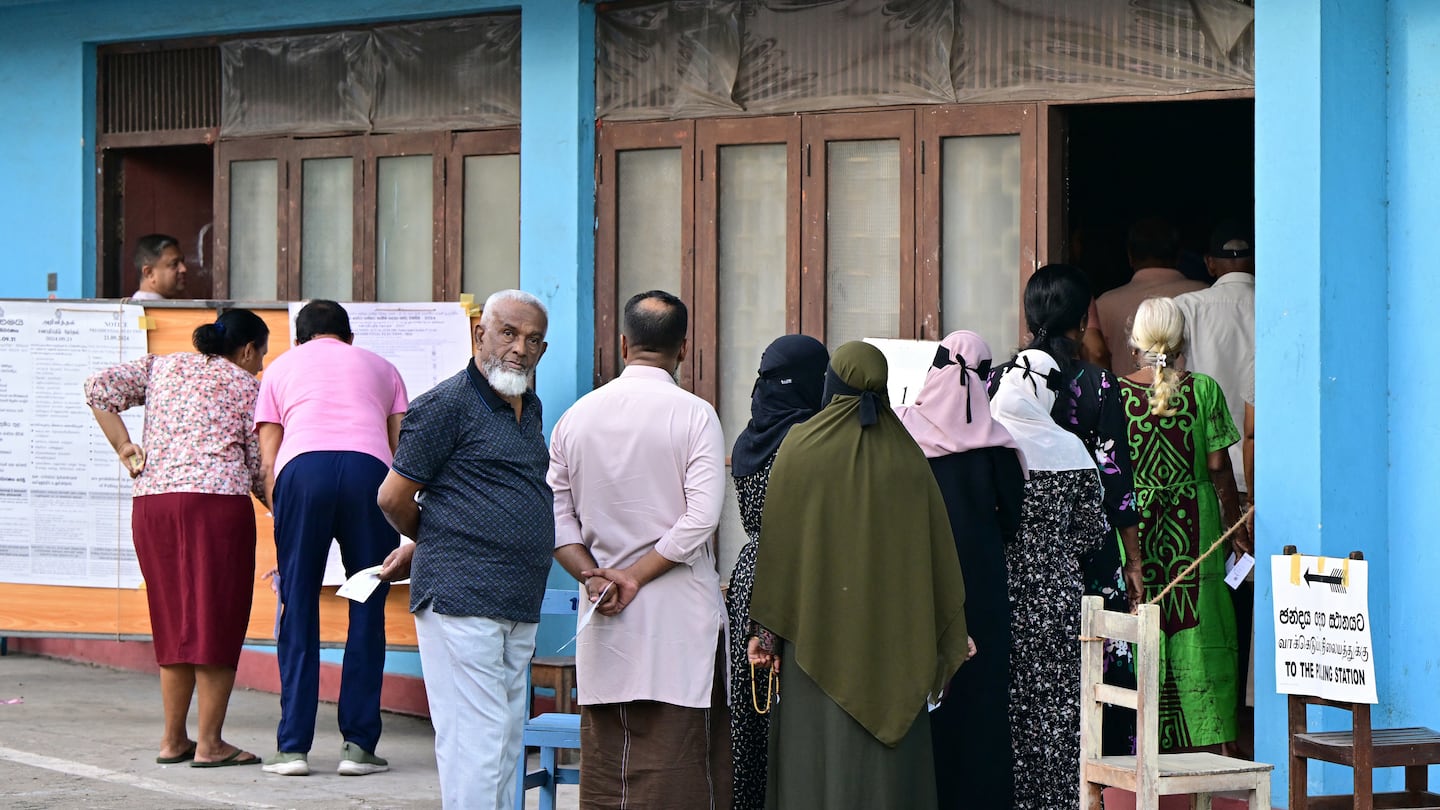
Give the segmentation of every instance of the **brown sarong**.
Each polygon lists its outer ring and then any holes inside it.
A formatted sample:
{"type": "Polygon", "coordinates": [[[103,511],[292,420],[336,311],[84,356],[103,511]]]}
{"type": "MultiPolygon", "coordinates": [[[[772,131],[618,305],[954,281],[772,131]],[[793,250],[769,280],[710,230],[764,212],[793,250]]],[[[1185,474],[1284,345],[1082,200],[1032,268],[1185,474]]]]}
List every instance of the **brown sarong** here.
{"type": "Polygon", "coordinates": [[[717,678],[712,689],[712,706],[706,710],[650,701],[581,706],[581,750],[580,809],[586,810],[731,810],[732,770],[723,658],[716,663],[717,678]]]}

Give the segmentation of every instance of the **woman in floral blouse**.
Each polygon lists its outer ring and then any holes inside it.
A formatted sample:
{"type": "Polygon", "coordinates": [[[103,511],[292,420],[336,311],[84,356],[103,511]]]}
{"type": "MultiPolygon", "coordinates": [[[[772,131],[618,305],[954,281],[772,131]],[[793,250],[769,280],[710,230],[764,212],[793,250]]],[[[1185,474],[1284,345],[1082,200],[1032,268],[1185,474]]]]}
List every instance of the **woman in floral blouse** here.
{"type": "Polygon", "coordinates": [[[132,533],[146,590],[156,657],[160,668],[165,724],[157,763],[192,761],[192,767],[256,764],[261,760],[222,739],[222,728],[249,619],[255,563],[255,522],[250,493],[263,500],[263,479],[252,421],[259,374],[268,348],[268,326],[252,311],[233,309],[195,330],[191,340],[198,352],[151,355],[98,372],[85,382],[86,398],[104,434],[134,480],[132,533]],[[146,406],[143,444],[135,445],[118,413],[140,404],[146,406]],[[190,700],[198,691],[198,736],[193,742],[186,732],[190,700]]]}

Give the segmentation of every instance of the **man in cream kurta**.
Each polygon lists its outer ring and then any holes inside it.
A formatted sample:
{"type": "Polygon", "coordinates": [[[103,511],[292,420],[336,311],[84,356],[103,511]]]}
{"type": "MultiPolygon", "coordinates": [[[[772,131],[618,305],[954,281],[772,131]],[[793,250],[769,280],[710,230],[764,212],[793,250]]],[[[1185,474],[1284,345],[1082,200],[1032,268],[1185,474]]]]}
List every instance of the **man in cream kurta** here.
{"type": "Polygon", "coordinates": [[[728,808],[729,754],[724,689],[716,689],[716,663],[724,618],[712,540],[723,506],[725,492],[723,434],[713,407],[677,386],[672,375],[684,356],[687,315],[683,302],[659,291],[639,294],[626,305],[622,350],[627,366],[621,376],[579,400],[554,427],[548,480],[555,494],[556,558],[601,605],[577,641],[577,683],[582,711],[581,807],[652,808],[728,808]]]}

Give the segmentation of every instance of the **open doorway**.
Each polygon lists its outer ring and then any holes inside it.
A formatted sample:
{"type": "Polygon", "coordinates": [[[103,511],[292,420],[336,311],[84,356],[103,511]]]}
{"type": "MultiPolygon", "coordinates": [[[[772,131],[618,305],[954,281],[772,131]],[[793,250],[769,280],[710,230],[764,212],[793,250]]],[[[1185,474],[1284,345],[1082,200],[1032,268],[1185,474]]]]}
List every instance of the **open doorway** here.
{"type": "Polygon", "coordinates": [[[1161,216],[1179,228],[1182,249],[1180,269],[1193,277],[1208,281],[1202,258],[1210,230],[1225,217],[1253,223],[1254,195],[1254,103],[1252,99],[1077,105],[1063,109],[1067,129],[1064,194],[1066,258],[1086,271],[1097,295],[1126,282],[1131,277],[1124,248],[1129,224],[1148,216],[1161,216]]]}
{"type": "MultiPolygon", "coordinates": [[[[1051,178],[1050,190],[1062,189],[1062,233],[1049,233],[1051,245],[1063,239],[1062,257],[1086,271],[1096,295],[1129,282],[1132,273],[1126,253],[1127,232],[1132,223],[1157,215],[1175,226],[1181,239],[1178,269],[1194,279],[1211,282],[1203,260],[1212,228],[1228,218],[1254,225],[1254,99],[1241,99],[1076,105],[1060,109],[1065,148],[1062,175],[1051,178]]],[[[1253,662],[1253,585],[1243,584],[1233,596],[1238,636],[1238,682],[1241,701],[1236,708],[1237,734],[1234,752],[1244,757],[1253,754],[1254,717],[1244,698],[1253,662]]]]}
{"type": "Polygon", "coordinates": [[[150,233],[166,233],[178,239],[188,268],[185,298],[205,299],[212,297],[214,160],[211,146],[201,144],[106,150],[103,157],[104,176],[101,257],[102,265],[100,293],[104,298],[130,296],[138,287],[138,272],[133,263],[133,248],[139,238],[150,233]]]}

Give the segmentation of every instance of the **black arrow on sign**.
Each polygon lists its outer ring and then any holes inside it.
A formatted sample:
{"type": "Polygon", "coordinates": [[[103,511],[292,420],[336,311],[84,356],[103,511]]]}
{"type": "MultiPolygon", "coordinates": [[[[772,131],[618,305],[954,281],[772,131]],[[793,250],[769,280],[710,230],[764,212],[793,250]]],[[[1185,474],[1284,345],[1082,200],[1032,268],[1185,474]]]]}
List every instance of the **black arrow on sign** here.
{"type": "Polygon", "coordinates": [[[1307,587],[1312,583],[1318,582],[1336,585],[1340,585],[1343,581],[1340,576],[1336,576],[1310,573],[1307,568],[1303,578],[1307,581],[1307,587]]]}

